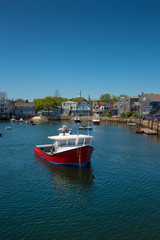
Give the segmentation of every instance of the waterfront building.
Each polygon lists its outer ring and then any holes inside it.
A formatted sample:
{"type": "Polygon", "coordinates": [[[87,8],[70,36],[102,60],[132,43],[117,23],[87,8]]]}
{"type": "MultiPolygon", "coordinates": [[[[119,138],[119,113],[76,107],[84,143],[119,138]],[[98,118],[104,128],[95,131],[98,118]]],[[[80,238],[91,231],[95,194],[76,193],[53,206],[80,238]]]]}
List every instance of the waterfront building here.
{"type": "Polygon", "coordinates": [[[139,102],[139,97],[137,96],[126,96],[124,100],[124,112],[126,113],[130,111],[131,111],[131,106],[133,102],[139,102]]]}
{"type": "Polygon", "coordinates": [[[116,103],[118,111],[118,115],[119,115],[125,111],[124,108],[124,101],[125,97],[120,97],[118,102],[116,103]]]}
{"type": "Polygon", "coordinates": [[[118,115],[121,115],[121,113],[126,113],[130,111],[131,111],[131,106],[133,102],[139,102],[139,97],[137,96],[128,96],[124,97],[120,97],[118,103],[117,101],[118,115]]]}
{"type": "Polygon", "coordinates": [[[133,102],[132,104],[131,102],[131,106],[130,109],[133,115],[134,112],[135,113],[139,113],[139,102],[133,102]]]}
{"type": "Polygon", "coordinates": [[[0,99],[0,119],[10,119],[12,115],[14,107],[14,103],[13,100],[7,99],[0,99]]]}
{"type": "Polygon", "coordinates": [[[75,115],[77,106],[77,102],[73,101],[65,101],[67,102],[62,102],[62,115],[75,115]]]}
{"type": "Polygon", "coordinates": [[[25,101],[27,102],[15,102],[14,105],[15,105],[14,108],[14,116],[15,114],[16,118],[20,119],[18,118],[30,118],[34,116],[35,116],[35,103],[33,102],[28,102],[28,100],[25,101]]]}
{"type": "Polygon", "coordinates": [[[85,100],[81,102],[79,102],[77,103],[76,110],[76,115],[90,116],[89,115],[91,110],[91,106],[90,102],[89,102],[85,100]]]}
{"type": "Polygon", "coordinates": [[[142,92],[142,93],[139,97],[140,101],[138,102],[140,103],[139,108],[140,116],[142,116],[148,114],[149,114],[150,111],[155,112],[155,113],[159,111],[160,109],[160,94],[156,94],[150,93],[152,94],[146,94],[142,92]]]}
{"type": "Polygon", "coordinates": [[[96,114],[103,115],[109,111],[110,109],[111,111],[112,105],[111,103],[102,102],[96,101],[98,102],[94,102],[92,106],[92,112],[96,114]]]}
{"type": "Polygon", "coordinates": [[[50,108],[49,111],[46,107],[42,108],[44,109],[37,112],[37,115],[41,116],[50,117],[48,118],[52,120],[53,119],[59,119],[62,113],[62,108],[59,106],[58,106],[54,108],[50,108]]]}

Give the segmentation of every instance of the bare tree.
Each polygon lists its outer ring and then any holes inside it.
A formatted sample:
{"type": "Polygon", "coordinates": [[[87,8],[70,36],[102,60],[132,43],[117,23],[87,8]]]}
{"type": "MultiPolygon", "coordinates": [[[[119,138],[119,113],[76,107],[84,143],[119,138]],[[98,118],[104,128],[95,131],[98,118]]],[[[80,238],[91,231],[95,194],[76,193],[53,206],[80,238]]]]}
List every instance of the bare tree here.
{"type": "Polygon", "coordinates": [[[54,97],[56,98],[60,97],[60,93],[58,89],[56,89],[54,93],[54,97]]]}
{"type": "Polygon", "coordinates": [[[0,99],[5,100],[7,97],[7,93],[5,92],[0,92],[0,99]]]}

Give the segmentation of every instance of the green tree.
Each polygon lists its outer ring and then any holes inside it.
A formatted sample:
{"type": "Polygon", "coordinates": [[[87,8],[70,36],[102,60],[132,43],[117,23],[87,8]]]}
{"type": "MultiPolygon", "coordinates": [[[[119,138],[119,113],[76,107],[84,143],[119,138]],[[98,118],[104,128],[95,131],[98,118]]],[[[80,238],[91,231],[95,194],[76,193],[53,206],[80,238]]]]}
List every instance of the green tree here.
{"type": "Polygon", "coordinates": [[[16,102],[25,102],[25,100],[20,98],[19,98],[14,101],[16,102]]]}
{"type": "Polygon", "coordinates": [[[120,97],[126,97],[128,95],[122,94],[120,95],[119,95],[118,99],[120,99],[120,97]]]}
{"type": "Polygon", "coordinates": [[[105,94],[103,94],[101,95],[99,100],[101,101],[99,102],[110,102],[111,100],[111,95],[107,93],[105,94]]]}
{"type": "Polygon", "coordinates": [[[136,111],[133,115],[134,118],[138,118],[139,117],[139,113],[137,112],[136,111]]]}
{"type": "Polygon", "coordinates": [[[4,100],[7,99],[7,93],[2,91],[0,93],[0,99],[4,100]]]}
{"type": "Polygon", "coordinates": [[[112,95],[112,97],[110,101],[113,105],[115,102],[118,102],[118,97],[114,95],[112,95]]]}
{"type": "Polygon", "coordinates": [[[87,99],[83,98],[84,97],[76,97],[78,98],[73,98],[70,100],[77,102],[81,102],[87,99]]]}
{"type": "Polygon", "coordinates": [[[111,117],[111,114],[110,113],[106,113],[105,116],[110,117],[111,117]]]}
{"type": "Polygon", "coordinates": [[[132,112],[130,111],[129,110],[126,114],[127,119],[128,118],[132,116],[132,112]]]}
{"type": "Polygon", "coordinates": [[[47,108],[48,112],[48,116],[49,114],[49,110],[50,112],[51,108],[55,108],[57,106],[57,102],[55,97],[48,96],[44,98],[43,103],[45,108],[47,108]]]}
{"type": "Polygon", "coordinates": [[[122,118],[126,118],[126,114],[124,112],[120,114],[121,119],[122,118]]]}
{"type": "Polygon", "coordinates": [[[36,111],[42,110],[44,106],[44,99],[43,98],[41,99],[34,99],[33,102],[35,103],[35,107],[36,111]]]}
{"type": "Polygon", "coordinates": [[[57,101],[57,105],[60,106],[61,106],[62,102],[66,102],[67,100],[67,98],[59,97],[55,100],[57,101]]]}

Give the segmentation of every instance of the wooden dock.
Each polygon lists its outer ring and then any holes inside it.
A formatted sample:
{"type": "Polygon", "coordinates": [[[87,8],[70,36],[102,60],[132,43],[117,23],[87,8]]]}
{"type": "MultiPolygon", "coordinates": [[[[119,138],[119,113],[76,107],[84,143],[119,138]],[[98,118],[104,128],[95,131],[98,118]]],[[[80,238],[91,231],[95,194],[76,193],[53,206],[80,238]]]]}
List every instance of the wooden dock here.
{"type": "Polygon", "coordinates": [[[143,128],[145,134],[152,135],[156,135],[157,133],[157,132],[148,128],[143,128]]]}

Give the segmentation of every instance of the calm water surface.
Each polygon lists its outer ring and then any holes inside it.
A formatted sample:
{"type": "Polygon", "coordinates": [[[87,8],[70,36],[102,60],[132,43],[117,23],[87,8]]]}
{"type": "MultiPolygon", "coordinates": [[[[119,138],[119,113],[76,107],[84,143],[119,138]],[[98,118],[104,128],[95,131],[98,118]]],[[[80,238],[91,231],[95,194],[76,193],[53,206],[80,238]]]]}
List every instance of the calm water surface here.
{"type": "MultiPolygon", "coordinates": [[[[61,127],[62,123],[55,122],[33,126],[17,123],[12,125],[12,130],[4,131],[5,127],[11,123],[0,122],[0,131],[4,132],[0,140],[0,210],[1,214],[0,227],[0,239],[31,239],[48,240],[53,239],[57,240],[66,239],[82,240],[107,239],[121,240],[150,239],[160,239],[160,140],[157,136],[135,135],[135,128],[122,125],[107,125],[93,126],[92,134],[94,138],[93,143],[94,150],[91,161],[91,165],[87,168],[83,170],[77,168],[65,167],[53,165],[35,156],[33,150],[35,144],[40,144],[51,143],[47,136],[57,134],[57,128],[61,127]]],[[[74,123],[67,123],[67,125],[77,132],[77,125],[74,123]]]]}

